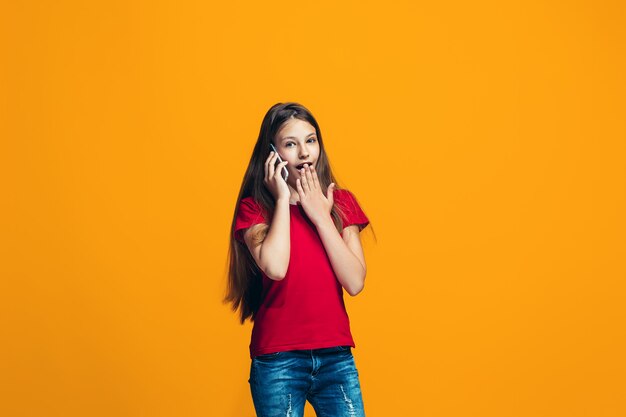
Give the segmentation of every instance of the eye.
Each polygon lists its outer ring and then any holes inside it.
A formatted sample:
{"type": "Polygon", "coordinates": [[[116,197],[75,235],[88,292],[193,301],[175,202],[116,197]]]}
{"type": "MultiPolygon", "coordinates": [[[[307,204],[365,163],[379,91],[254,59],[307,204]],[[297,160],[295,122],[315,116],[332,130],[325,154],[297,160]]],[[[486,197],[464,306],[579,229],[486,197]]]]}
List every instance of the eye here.
{"type": "MultiPolygon", "coordinates": [[[[295,144],[294,142],[288,142],[283,146],[287,147],[291,147],[289,146],[295,144]]],[[[316,138],[312,138],[314,137],[310,138],[309,137],[308,141],[314,141],[310,143],[312,143],[316,141],[316,138]]]]}

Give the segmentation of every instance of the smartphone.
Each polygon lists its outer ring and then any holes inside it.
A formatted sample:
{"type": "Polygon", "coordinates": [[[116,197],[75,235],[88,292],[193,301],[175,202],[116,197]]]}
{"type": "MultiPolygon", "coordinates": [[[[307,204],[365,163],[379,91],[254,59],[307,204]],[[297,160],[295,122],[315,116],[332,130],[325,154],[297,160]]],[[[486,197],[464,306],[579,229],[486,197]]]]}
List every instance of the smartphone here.
{"type": "MultiPolygon", "coordinates": [[[[277,164],[283,162],[283,161],[278,153],[276,149],[272,143],[270,143],[270,146],[271,150],[275,152],[277,156],[277,160],[276,162],[277,164]]],[[[283,165],[281,175],[286,182],[289,174],[287,168],[284,166],[283,165]]]]}

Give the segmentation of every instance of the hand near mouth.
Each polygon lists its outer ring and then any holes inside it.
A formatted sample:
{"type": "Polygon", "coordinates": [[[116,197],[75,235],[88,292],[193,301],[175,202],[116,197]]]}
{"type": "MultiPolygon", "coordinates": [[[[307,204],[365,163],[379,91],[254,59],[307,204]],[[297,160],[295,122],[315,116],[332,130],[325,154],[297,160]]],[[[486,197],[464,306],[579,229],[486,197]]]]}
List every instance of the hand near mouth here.
{"type": "Polygon", "coordinates": [[[333,195],[335,184],[331,183],[327,190],[327,195],[324,196],[315,168],[308,164],[300,170],[301,178],[296,179],[296,186],[300,199],[300,203],[311,221],[317,226],[320,222],[328,219],[334,202],[333,195]]]}

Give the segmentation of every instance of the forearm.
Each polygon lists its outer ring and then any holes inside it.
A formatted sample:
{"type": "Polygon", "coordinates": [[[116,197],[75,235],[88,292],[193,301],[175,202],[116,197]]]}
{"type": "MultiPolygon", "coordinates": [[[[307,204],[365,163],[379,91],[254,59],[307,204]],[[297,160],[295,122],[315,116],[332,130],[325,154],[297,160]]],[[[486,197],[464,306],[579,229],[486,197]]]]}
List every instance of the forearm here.
{"type": "Polygon", "coordinates": [[[260,257],[265,266],[266,274],[273,279],[283,279],[288,268],[290,257],[290,225],[289,200],[277,200],[275,210],[267,235],[261,247],[260,257]]]}
{"type": "Polygon", "coordinates": [[[316,227],[324,247],[338,280],[342,286],[351,296],[355,296],[363,289],[366,271],[362,263],[358,258],[346,244],[336,228],[331,218],[329,216],[327,219],[318,223],[316,227]]]}

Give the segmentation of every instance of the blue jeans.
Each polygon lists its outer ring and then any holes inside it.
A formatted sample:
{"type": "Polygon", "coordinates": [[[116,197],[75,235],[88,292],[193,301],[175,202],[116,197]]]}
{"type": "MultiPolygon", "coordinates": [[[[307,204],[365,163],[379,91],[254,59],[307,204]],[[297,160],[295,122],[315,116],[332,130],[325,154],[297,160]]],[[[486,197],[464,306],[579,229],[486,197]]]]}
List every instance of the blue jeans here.
{"type": "Polygon", "coordinates": [[[249,382],[257,417],[302,417],[304,413],[305,401],[309,400],[318,417],[341,417],[346,416],[365,417],[358,373],[350,346],[336,346],[338,347],[308,350],[293,350],[260,355],[252,358],[249,382]]]}

